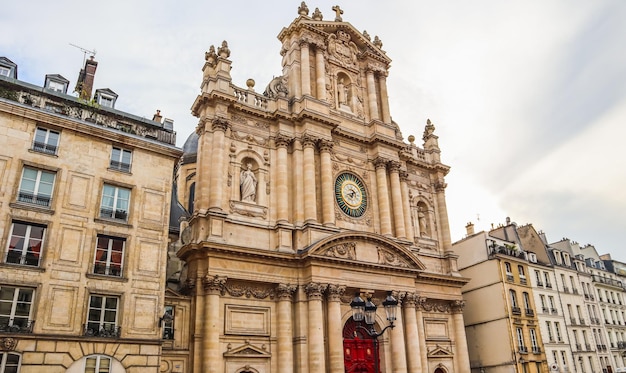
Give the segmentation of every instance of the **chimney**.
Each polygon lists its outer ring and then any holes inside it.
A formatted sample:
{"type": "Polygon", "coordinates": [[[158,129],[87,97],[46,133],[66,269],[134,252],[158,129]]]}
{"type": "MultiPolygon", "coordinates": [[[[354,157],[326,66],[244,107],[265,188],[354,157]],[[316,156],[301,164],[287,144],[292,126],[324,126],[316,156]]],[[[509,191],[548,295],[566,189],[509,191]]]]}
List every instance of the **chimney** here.
{"type": "Polygon", "coordinates": [[[156,122],[161,123],[162,117],[160,114],[160,110],[157,110],[155,114],[153,116],[152,120],[156,122]]]}
{"type": "Polygon", "coordinates": [[[470,236],[475,234],[474,228],[474,224],[472,222],[468,222],[466,226],[465,226],[467,234],[467,236],[470,236]]]}
{"type": "Polygon", "coordinates": [[[85,67],[80,71],[76,86],[74,92],[78,92],[80,98],[86,100],[90,100],[92,92],[95,74],[97,66],[97,62],[94,60],[94,56],[91,56],[90,59],[85,61],[85,67]]]}

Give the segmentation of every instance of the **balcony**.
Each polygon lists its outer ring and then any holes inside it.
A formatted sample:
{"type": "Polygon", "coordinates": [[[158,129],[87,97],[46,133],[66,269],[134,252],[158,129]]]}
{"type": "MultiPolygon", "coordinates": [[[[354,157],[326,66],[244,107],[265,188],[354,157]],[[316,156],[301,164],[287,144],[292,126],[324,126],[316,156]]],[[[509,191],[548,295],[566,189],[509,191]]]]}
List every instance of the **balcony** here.
{"type": "Polygon", "coordinates": [[[530,316],[530,317],[534,316],[534,310],[528,308],[524,310],[526,311],[525,312],[526,316],[530,316]]]}
{"type": "Polygon", "coordinates": [[[32,332],[35,321],[36,320],[14,319],[9,319],[9,320],[0,324],[0,333],[31,334],[32,332]]]}
{"type": "Polygon", "coordinates": [[[46,207],[50,207],[51,203],[51,196],[43,195],[36,195],[32,193],[28,192],[20,191],[18,194],[18,201],[39,206],[46,207]]]}
{"type": "Polygon", "coordinates": [[[97,324],[91,323],[86,323],[84,329],[83,336],[90,337],[113,338],[119,338],[121,334],[121,327],[112,325],[97,324]]]}
{"type": "Polygon", "coordinates": [[[100,216],[101,218],[112,219],[123,221],[127,221],[127,212],[123,210],[115,210],[108,208],[101,208],[100,211],[100,216]]]}
{"type": "Polygon", "coordinates": [[[592,280],[593,282],[597,282],[608,285],[618,288],[622,290],[624,289],[624,284],[620,281],[609,278],[607,278],[597,275],[592,275],[592,280]]]}
{"type": "Polygon", "coordinates": [[[121,266],[119,264],[117,265],[114,264],[110,265],[96,263],[94,266],[93,272],[94,274],[110,276],[120,277],[122,272],[121,266]]]}
{"type": "Polygon", "coordinates": [[[541,354],[541,348],[537,346],[533,346],[532,349],[532,353],[535,354],[541,354]]]}
{"type": "Polygon", "coordinates": [[[586,345],[585,343],[585,351],[592,351],[591,346],[591,345],[587,343],[586,345]]]}
{"type": "Polygon", "coordinates": [[[110,160],[110,168],[116,170],[124,172],[130,172],[131,165],[128,163],[110,160]]]}
{"type": "Polygon", "coordinates": [[[514,280],[514,278],[512,274],[507,274],[506,276],[506,280],[509,282],[513,282],[514,280]]]}
{"type": "Polygon", "coordinates": [[[542,312],[545,313],[550,313],[550,309],[546,307],[542,307],[542,312]]]}
{"type": "Polygon", "coordinates": [[[512,307],[512,313],[516,315],[521,315],[521,309],[518,307],[512,307]]]}
{"type": "Polygon", "coordinates": [[[556,308],[551,308],[551,313],[554,314],[558,314],[558,312],[556,308]]]}
{"type": "Polygon", "coordinates": [[[571,318],[571,325],[577,325],[577,321],[576,318],[571,318]]]}
{"type": "Polygon", "coordinates": [[[526,285],[527,283],[527,279],[524,277],[520,276],[520,283],[526,285]]]}
{"type": "Polygon", "coordinates": [[[546,288],[550,288],[551,289],[552,288],[552,284],[550,283],[546,283],[546,288]]]}
{"type": "Polygon", "coordinates": [[[539,287],[543,287],[544,285],[542,281],[537,281],[537,286],[539,287]]]}
{"type": "Polygon", "coordinates": [[[53,155],[55,155],[57,150],[57,146],[40,142],[34,142],[33,144],[33,148],[31,148],[35,151],[53,155]]]}
{"type": "Polygon", "coordinates": [[[584,295],[584,299],[587,300],[589,300],[589,295],[585,293],[584,295]]]}
{"type": "Polygon", "coordinates": [[[577,288],[573,288],[572,290],[574,295],[575,294],[578,295],[579,293],[577,288]]]}
{"type": "Polygon", "coordinates": [[[40,256],[38,251],[27,251],[27,253],[22,256],[21,251],[9,250],[6,259],[6,263],[38,267],[39,265],[39,260],[40,256]]]}
{"type": "Polygon", "coordinates": [[[527,354],[528,352],[528,348],[525,346],[520,346],[519,348],[519,352],[523,354],[527,354]]]}
{"type": "Polygon", "coordinates": [[[580,343],[576,343],[575,346],[575,350],[578,351],[582,351],[582,345],[580,343]]]}
{"type": "Polygon", "coordinates": [[[586,325],[586,323],[584,319],[580,318],[579,322],[581,326],[582,324],[582,326],[586,325]]]}
{"type": "Polygon", "coordinates": [[[618,341],[617,344],[617,348],[621,350],[624,349],[626,349],[626,342],[622,341],[618,341]]]}
{"type": "Polygon", "coordinates": [[[566,293],[570,293],[570,292],[569,288],[564,286],[563,288],[563,292],[566,293]]]}

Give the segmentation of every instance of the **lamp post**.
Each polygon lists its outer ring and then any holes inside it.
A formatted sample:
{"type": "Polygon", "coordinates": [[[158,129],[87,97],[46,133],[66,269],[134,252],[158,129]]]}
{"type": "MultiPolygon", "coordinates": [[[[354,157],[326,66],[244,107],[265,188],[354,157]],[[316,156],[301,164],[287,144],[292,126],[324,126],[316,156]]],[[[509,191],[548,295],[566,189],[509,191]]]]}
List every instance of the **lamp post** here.
{"type": "Polygon", "coordinates": [[[367,297],[367,301],[365,301],[360,297],[360,293],[356,293],[355,297],[350,304],[353,314],[353,321],[361,323],[363,320],[368,327],[367,328],[357,324],[357,328],[362,329],[367,335],[373,339],[374,343],[375,372],[379,373],[378,350],[378,337],[384,334],[385,331],[390,328],[394,328],[394,322],[396,319],[396,314],[398,302],[392,295],[391,291],[388,291],[386,299],[382,303],[384,307],[389,325],[383,328],[380,332],[376,332],[374,327],[376,315],[377,306],[372,302],[371,297],[367,297]]]}

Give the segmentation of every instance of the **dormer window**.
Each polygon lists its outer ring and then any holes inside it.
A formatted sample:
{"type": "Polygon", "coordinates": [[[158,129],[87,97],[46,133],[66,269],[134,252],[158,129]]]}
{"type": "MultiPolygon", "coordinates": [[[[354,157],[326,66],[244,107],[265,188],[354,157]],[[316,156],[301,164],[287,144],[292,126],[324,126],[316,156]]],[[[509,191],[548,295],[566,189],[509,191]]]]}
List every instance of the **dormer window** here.
{"type": "Polygon", "coordinates": [[[69,81],[62,76],[57,74],[47,75],[46,74],[44,88],[61,93],[66,94],[69,85],[69,81]]]}
{"type": "Polygon", "coordinates": [[[0,57],[0,75],[11,78],[17,79],[17,65],[7,58],[5,57],[0,57]]]}
{"type": "Polygon", "coordinates": [[[98,105],[102,107],[113,108],[115,107],[115,103],[118,96],[116,93],[109,89],[98,89],[95,93],[95,99],[98,105]]]}

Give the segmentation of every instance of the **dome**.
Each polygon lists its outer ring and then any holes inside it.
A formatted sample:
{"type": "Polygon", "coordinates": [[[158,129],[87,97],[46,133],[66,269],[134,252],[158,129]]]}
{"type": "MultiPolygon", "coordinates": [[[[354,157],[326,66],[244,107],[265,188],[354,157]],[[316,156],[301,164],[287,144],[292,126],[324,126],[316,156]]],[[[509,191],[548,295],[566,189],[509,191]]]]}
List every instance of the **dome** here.
{"type": "Polygon", "coordinates": [[[183,151],[182,162],[183,164],[190,163],[195,163],[196,161],[198,149],[198,144],[199,138],[198,134],[194,131],[189,136],[183,145],[182,149],[183,151]]]}

